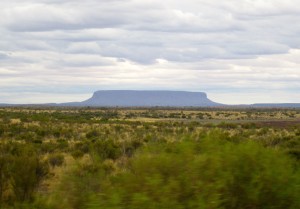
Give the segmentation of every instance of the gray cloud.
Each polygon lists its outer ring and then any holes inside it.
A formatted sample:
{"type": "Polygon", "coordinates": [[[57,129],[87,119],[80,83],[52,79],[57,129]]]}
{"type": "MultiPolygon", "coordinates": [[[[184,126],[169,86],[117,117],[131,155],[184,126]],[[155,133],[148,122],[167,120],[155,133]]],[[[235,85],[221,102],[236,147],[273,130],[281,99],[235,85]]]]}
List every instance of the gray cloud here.
{"type": "Polygon", "coordinates": [[[5,53],[1,53],[0,51],[0,60],[7,59],[9,56],[5,53]]]}
{"type": "Polygon", "coordinates": [[[295,95],[300,88],[299,60],[300,56],[300,25],[296,24],[300,18],[300,8],[295,6],[299,0],[264,0],[229,0],[225,1],[209,0],[191,0],[187,1],[171,0],[84,0],[2,0],[0,11],[2,15],[0,22],[0,89],[4,91],[10,88],[18,92],[34,92],[34,89],[44,89],[48,92],[60,91],[61,86],[71,92],[79,92],[74,90],[76,85],[89,90],[122,88],[151,89],[163,89],[204,90],[211,91],[221,96],[218,92],[243,92],[264,89],[280,92],[285,92],[295,95]]]}

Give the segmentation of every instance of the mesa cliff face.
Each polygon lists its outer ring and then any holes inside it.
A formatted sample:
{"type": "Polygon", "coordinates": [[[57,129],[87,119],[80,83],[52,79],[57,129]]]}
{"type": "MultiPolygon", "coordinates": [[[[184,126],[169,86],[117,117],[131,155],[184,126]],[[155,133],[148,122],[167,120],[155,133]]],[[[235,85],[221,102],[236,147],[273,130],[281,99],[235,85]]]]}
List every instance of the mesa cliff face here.
{"type": "Polygon", "coordinates": [[[76,103],[76,106],[107,106],[142,107],[160,106],[181,107],[204,107],[223,106],[222,104],[216,103],[208,99],[206,94],[202,92],[173,91],[145,91],[123,90],[104,90],[102,91],[96,91],[91,98],[86,100],[82,102],[76,103]]]}

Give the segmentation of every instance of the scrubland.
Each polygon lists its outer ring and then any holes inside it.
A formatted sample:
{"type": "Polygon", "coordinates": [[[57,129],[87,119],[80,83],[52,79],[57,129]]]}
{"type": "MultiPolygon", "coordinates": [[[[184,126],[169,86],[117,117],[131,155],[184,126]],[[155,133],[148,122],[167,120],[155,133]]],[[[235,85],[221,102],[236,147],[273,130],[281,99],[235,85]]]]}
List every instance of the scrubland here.
{"type": "Polygon", "coordinates": [[[153,108],[149,109],[101,108],[72,108],[18,107],[0,109],[0,208],[7,209],[109,209],[170,209],[265,209],[296,209],[300,208],[300,172],[299,168],[300,152],[300,109],[189,109],[153,108]]]}

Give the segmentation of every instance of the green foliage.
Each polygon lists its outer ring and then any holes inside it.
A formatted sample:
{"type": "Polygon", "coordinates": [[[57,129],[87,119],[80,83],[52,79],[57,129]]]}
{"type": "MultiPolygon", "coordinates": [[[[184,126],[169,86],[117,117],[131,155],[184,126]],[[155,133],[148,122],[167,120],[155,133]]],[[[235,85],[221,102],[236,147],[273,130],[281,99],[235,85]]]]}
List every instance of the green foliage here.
{"type": "Polygon", "coordinates": [[[74,159],[78,159],[83,157],[84,155],[84,153],[80,150],[75,150],[71,152],[71,154],[74,159]]]}
{"type": "Polygon", "coordinates": [[[11,165],[11,170],[10,174],[11,178],[11,182],[16,200],[22,202],[33,199],[34,193],[42,179],[45,178],[48,172],[48,168],[47,163],[40,160],[39,157],[31,147],[25,147],[21,150],[20,148],[18,153],[12,158],[11,165]]]}
{"type": "Polygon", "coordinates": [[[181,209],[198,208],[217,209],[300,208],[296,198],[299,194],[299,181],[300,137],[299,110],[244,109],[240,110],[220,109],[147,109],[43,108],[0,108],[0,209],[55,209],[144,208],[168,208],[181,209]]]}
{"type": "Polygon", "coordinates": [[[49,164],[53,167],[58,166],[62,166],[64,162],[64,155],[60,153],[52,153],[54,154],[51,154],[48,156],[48,160],[49,164]]]}
{"type": "Polygon", "coordinates": [[[9,171],[10,160],[10,156],[6,153],[4,151],[2,146],[0,152],[0,205],[1,207],[1,203],[5,201],[5,199],[4,194],[7,190],[9,186],[9,175],[10,169],[9,171]]]}
{"type": "Polygon", "coordinates": [[[102,172],[102,168],[99,161],[95,161],[91,162],[87,162],[79,163],[69,171],[65,173],[61,181],[57,190],[52,194],[51,199],[50,205],[52,209],[84,209],[88,203],[90,195],[98,193],[101,189],[101,182],[104,177],[104,172],[102,172]]]}
{"type": "Polygon", "coordinates": [[[98,140],[92,144],[92,152],[97,155],[102,159],[104,160],[107,159],[117,159],[121,154],[121,149],[115,141],[107,139],[109,140],[98,140]]]}
{"type": "Polygon", "coordinates": [[[25,202],[32,202],[41,181],[47,176],[49,170],[48,163],[40,159],[40,155],[36,151],[34,147],[26,144],[12,143],[8,143],[4,144],[0,144],[0,197],[1,199],[0,206],[4,207],[4,206],[17,204],[25,202]]]}
{"type": "Polygon", "coordinates": [[[94,198],[91,204],[100,208],[172,208],[176,209],[187,208],[222,208],[226,209],[255,208],[299,208],[299,171],[294,168],[293,161],[280,152],[264,148],[252,142],[237,144],[220,140],[208,139],[201,142],[187,142],[171,144],[155,144],[142,150],[133,157],[127,170],[111,178],[111,185],[102,191],[98,203],[94,198]]]}
{"type": "Polygon", "coordinates": [[[86,137],[89,139],[96,138],[101,135],[100,134],[97,130],[93,130],[89,131],[86,135],[86,137]]]}

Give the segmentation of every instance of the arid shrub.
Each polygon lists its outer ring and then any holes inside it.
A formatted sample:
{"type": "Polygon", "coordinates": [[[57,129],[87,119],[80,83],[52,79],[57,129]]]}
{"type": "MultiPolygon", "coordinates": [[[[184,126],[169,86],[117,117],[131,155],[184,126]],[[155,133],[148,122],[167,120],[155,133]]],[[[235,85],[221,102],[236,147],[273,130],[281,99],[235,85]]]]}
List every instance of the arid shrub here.
{"type": "Polygon", "coordinates": [[[235,209],[248,208],[280,209],[285,208],[299,208],[299,182],[300,178],[299,171],[295,170],[293,160],[280,152],[265,148],[255,143],[251,142],[237,144],[220,140],[206,139],[199,143],[191,142],[168,144],[156,144],[140,151],[133,157],[127,170],[117,175],[112,177],[110,186],[103,190],[99,197],[91,201],[91,208],[145,208],[149,209],[164,208],[180,209],[185,208],[235,209]]]}
{"type": "Polygon", "coordinates": [[[55,154],[50,154],[48,158],[48,160],[49,164],[53,167],[58,166],[62,166],[64,162],[64,155],[60,153],[53,153],[55,154]]]}

